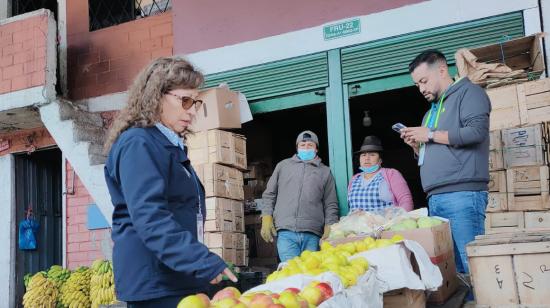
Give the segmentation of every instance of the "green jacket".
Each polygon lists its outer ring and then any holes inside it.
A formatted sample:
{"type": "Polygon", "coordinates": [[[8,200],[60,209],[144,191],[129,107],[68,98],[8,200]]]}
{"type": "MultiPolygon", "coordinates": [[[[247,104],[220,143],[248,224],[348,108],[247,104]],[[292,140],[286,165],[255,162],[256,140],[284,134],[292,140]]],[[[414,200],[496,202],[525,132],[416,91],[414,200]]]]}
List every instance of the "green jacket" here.
{"type": "Polygon", "coordinates": [[[322,237],[324,225],[337,223],[339,211],[334,179],[329,168],[323,164],[318,157],[310,161],[302,161],[295,155],[278,163],[271,177],[263,194],[262,207],[262,216],[273,215],[275,226],[278,231],[283,229],[298,232],[312,232],[322,237]]]}

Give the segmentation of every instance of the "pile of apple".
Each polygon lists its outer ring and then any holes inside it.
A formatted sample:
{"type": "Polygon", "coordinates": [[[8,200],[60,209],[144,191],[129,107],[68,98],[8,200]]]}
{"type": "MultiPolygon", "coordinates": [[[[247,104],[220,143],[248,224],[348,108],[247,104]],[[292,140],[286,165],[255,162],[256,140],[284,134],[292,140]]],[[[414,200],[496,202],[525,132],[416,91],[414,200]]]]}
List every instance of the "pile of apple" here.
{"type": "Polygon", "coordinates": [[[333,296],[333,291],[331,287],[328,283],[315,281],[308,285],[302,290],[295,288],[288,288],[279,293],[273,293],[268,291],[252,292],[246,293],[242,295],[235,287],[228,287],[216,293],[211,301],[205,294],[199,294],[188,296],[181,300],[177,307],[178,308],[244,308],[248,307],[255,308],[303,308],[316,307],[326,300],[333,296]]]}
{"type": "Polygon", "coordinates": [[[388,231],[403,231],[420,228],[430,228],[439,225],[443,223],[440,219],[433,217],[421,217],[416,220],[412,219],[405,219],[396,224],[392,225],[388,231]]]}
{"type": "Polygon", "coordinates": [[[375,239],[368,237],[362,240],[341,244],[334,246],[325,241],[321,245],[321,251],[305,251],[299,256],[288,261],[286,266],[279,270],[274,272],[268,276],[266,282],[270,282],[299,274],[303,274],[315,276],[328,271],[332,272],[338,276],[345,288],[355,285],[359,276],[365,273],[369,269],[369,264],[367,260],[362,258],[347,259],[354,254],[373,249],[390,246],[404,239],[401,235],[396,235],[391,239],[375,239]]]}

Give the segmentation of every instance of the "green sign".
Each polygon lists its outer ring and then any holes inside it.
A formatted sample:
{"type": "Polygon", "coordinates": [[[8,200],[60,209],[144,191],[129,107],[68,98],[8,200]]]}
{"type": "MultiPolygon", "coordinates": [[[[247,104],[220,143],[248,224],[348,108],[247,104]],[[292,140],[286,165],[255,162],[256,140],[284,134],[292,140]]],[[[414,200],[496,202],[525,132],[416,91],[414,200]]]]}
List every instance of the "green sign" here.
{"type": "Polygon", "coordinates": [[[329,40],[351,35],[358,34],[361,32],[360,18],[351,20],[335,24],[324,26],[323,30],[324,34],[324,39],[329,40]]]}

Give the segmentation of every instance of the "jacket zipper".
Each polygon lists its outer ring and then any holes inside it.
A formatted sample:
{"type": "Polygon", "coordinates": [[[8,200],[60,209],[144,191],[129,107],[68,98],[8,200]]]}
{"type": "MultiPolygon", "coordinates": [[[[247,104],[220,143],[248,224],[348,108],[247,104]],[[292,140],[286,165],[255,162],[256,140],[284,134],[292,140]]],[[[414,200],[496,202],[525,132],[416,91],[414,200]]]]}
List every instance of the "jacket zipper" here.
{"type": "Polygon", "coordinates": [[[294,230],[296,233],[298,223],[297,218],[298,220],[298,215],[300,207],[301,201],[301,197],[305,175],[305,170],[306,164],[305,162],[301,162],[302,164],[302,176],[300,184],[300,189],[297,202],[298,202],[296,211],[295,216],[295,226],[294,230]]]}

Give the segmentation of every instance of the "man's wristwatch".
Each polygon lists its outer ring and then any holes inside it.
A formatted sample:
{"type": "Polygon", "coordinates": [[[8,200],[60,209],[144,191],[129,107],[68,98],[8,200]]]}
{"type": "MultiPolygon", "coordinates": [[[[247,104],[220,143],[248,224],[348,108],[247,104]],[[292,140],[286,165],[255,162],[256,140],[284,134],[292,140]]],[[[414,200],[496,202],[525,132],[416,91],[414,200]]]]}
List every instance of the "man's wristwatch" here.
{"type": "Polygon", "coordinates": [[[434,141],[434,135],[435,131],[433,130],[429,130],[428,135],[428,141],[429,143],[433,143],[434,141]]]}

